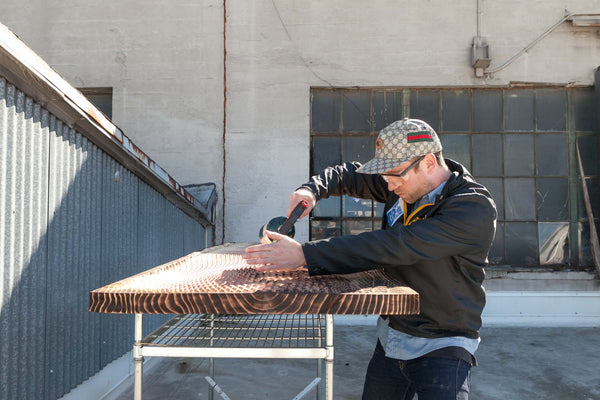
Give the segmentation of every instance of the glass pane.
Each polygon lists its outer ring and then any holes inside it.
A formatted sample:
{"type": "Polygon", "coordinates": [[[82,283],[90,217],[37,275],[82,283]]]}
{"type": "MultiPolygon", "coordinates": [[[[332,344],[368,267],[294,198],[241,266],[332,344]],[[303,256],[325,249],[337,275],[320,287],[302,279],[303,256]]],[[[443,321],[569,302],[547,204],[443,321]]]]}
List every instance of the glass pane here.
{"type": "Polygon", "coordinates": [[[354,235],[359,234],[365,232],[369,232],[373,230],[371,221],[343,221],[342,224],[343,230],[342,228],[343,235],[354,235]]]}
{"type": "Polygon", "coordinates": [[[534,107],[533,109],[534,100],[533,91],[529,90],[513,90],[504,92],[504,127],[505,131],[532,131],[534,127],[534,107]]]}
{"type": "Polygon", "coordinates": [[[469,91],[454,90],[450,91],[442,91],[442,127],[444,132],[470,131],[471,110],[470,105],[470,95],[469,91]]]}
{"type": "Polygon", "coordinates": [[[370,132],[371,128],[371,91],[342,91],[343,101],[343,132],[370,132]]]}
{"type": "Polygon", "coordinates": [[[498,220],[504,220],[504,193],[503,182],[502,178],[477,178],[476,180],[487,188],[492,196],[493,199],[496,204],[498,215],[498,220]]]}
{"type": "Polygon", "coordinates": [[[490,264],[495,265],[500,265],[505,264],[505,250],[504,227],[504,223],[501,222],[497,223],[495,237],[488,257],[490,264]]]}
{"type": "Polygon", "coordinates": [[[537,240],[537,223],[533,222],[506,222],[505,227],[506,253],[507,263],[519,265],[538,265],[538,256],[537,251],[538,247],[537,240]]]}
{"type": "Polygon", "coordinates": [[[539,246],[540,265],[557,264],[569,264],[570,257],[568,237],[569,227],[569,222],[551,223],[545,223],[543,222],[538,224],[539,246]]]}
{"type": "Polygon", "coordinates": [[[590,88],[576,88],[571,91],[573,106],[576,131],[581,131],[592,132],[596,131],[596,115],[597,111],[595,107],[596,102],[595,97],[594,90],[591,86],[590,88]]]}
{"type": "MultiPolygon", "coordinates": [[[[384,203],[374,202],[374,217],[382,218],[385,206],[385,204],[384,203]]],[[[375,226],[378,228],[381,226],[378,224],[375,226]]]]}
{"type": "Polygon", "coordinates": [[[586,176],[598,174],[598,167],[600,150],[598,147],[598,143],[597,136],[579,136],[577,139],[579,149],[582,161],[584,172],[586,176]]]}
{"type": "Polygon", "coordinates": [[[316,221],[312,220],[311,223],[311,240],[323,239],[336,236],[341,236],[341,230],[340,223],[336,221],[316,221]]]}
{"type": "Polygon", "coordinates": [[[567,178],[537,178],[537,210],[538,220],[543,221],[565,221],[569,219],[569,191],[567,178]]]}
{"type": "Polygon", "coordinates": [[[533,134],[506,134],[504,137],[504,160],[505,176],[533,176],[534,172],[534,162],[533,139],[533,134]]]}
{"type": "Polygon", "coordinates": [[[440,132],[440,122],[439,111],[440,104],[439,95],[439,91],[435,90],[411,90],[410,99],[410,118],[420,119],[428,123],[436,132],[440,132]]]}
{"type": "Polygon", "coordinates": [[[480,132],[499,132],[502,128],[502,92],[497,90],[492,91],[488,90],[473,90],[473,131],[480,132]]]}
{"type": "Polygon", "coordinates": [[[375,138],[372,136],[351,136],[342,138],[342,162],[347,162],[358,161],[364,164],[372,158],[374,154],[374,144],[375,138]]]}
{"type": "Polygon", "coordinates": [[[535,135],[535,147],[536,169],[537,174],[542,176],[563,175],[568,175],[568,149],[567,136],[564,134],[544,134],[542,135],[535,135]]]}
{"type": "Polygon", "coordinates": [[[366,200],[352,197],[345,195],[342,198],[342,203],[343,217],[372,217],[372,200],[366,200]]]}
{"type": "MultiPolygon", "coordinates": [[[[593,266],[594,262],[591,248],[590,243],[590,227],[588,223],[578,223],[579,256],[578,258],[580,266],[593,266]]],[[[596,222],[596,231],[600,233],[600,227],[596,222]]]]}
{"type": "Polygon", "coordinates": [[[403,114],[402,91],[378,91],[373,94],[374,131],[379,133],[379,131],[393,122],[402,119],[403,114]]]}
{"type": "Polygon", "coordinates": [[[94,93],[94,90],[89,90],[81,89],[82,92],[90,102],[96,106],[101,112],[105,114],[108,119],[112,119],[112,89],[107,89],[110,93],[94,93]]]}
{"type": "Polygon", "coordinates": [[[443,148],[443,154],[445,158],[449,158],[459,162],[465,166],[469,170],[471,170],[471,135],[467,134],[442,134],[440,138],[443,148]]]}
{"type": "Polygon", "coordinates": [[[538,89],[536,92],[536,113],[537,131],[566,131],[566,93],[564,89],[538,89]]]}
{"type": "Polygon", "coordinates": [[[322,199],[318,201],[313,209],[313,216],[318,217],[341,217],[341,198],[337,196],[333,196],[326,199],[322,199]]]}
{"type": "Polygon", "coordinates": [[[317,174],[327,167],[340,164],[340,160],[341,148],[340,150],[341,141],[339,137],[313,137],[313,150],[312,169],[311,174],[317,174]]]}
{"type": "MultiPolygon", "coordinates": [[[[600,199],[599,190],[599,182],[597,178],[587,178],[586,181],[587,185],[586,185],[590,200],[592,212],[595,218],[600,217],[599,212],[600,199]]],[[[586,210],[581,182],[579,175],[578,177],[577,185],[579,193],[579,204],[578,208],[579,218],[586,219],[588,218],[586,210]]]]}
{"type": "Polygon", "coordinates": [[[311,117],[311,126],[312,132],[339,132],[341,105],[339,92],[327,90],[313,90],[312,94],[311,117]]]}
{"type": "Polygon", "coordinates": [[[472,165],[473,173],[477,176],[501,176],[503,172],[502,141],[502,136],[499,134],[477,134],[472,137],[473,148],[472,165]]]}
{"type": "Polygon", "coordinates": [[[535,191],[535,180],[528,178],[507,178],[505,181],[505,214],[506,220],[532,221],[536,220],[535,191]]]}

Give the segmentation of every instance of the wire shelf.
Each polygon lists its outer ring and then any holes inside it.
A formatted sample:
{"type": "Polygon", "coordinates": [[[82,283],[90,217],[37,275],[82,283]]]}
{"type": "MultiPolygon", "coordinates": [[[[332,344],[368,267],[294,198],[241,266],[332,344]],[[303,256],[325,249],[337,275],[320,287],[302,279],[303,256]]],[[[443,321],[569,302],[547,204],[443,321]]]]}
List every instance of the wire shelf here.
{"type": "Polygon", "coordinates": [[[214,347],[231,348],[317,348],[325,346],[326,324],[325,315],[281,314],[240,315],[192,314],[176,316],[143,339],[143,344],[157,346],[199,347],[208,348],[214,347]]]}

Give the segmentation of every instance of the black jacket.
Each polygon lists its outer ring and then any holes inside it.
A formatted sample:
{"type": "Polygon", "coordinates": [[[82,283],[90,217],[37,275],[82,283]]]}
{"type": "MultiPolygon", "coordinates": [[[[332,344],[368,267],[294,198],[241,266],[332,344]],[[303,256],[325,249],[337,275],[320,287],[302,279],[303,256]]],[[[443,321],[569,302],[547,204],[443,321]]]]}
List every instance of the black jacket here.
{"type": "Polygon", "coordinates": [[[398,195],[387,190],[387,185],[380,175],[355,173],[360,163],[348,163],[327,169],[302,186],[311,190],[319,200],[330,196],[343,194],[386,203],[381,230],[303,243],[303,250],[310,275],[351,273],[371,269],[384,268],[386,273],[404,282],[420,294],[420,314],[411,316],[390,316],[390,327],[414,336],[432,338],[452,336],[478,337],[481,324],[481,314],[485,304],[485,292],[482,286],[488,254],[494,235],[497,215],[495,205],[487,189],[476,182],[470,174],[462,165],[451,160],[445,160],[452,173],[443,190],[432,205],[422,208],[408,221],[404,222],[401,217],[391,228],[387,223],[386,212],[398,201],[398,195]]]}

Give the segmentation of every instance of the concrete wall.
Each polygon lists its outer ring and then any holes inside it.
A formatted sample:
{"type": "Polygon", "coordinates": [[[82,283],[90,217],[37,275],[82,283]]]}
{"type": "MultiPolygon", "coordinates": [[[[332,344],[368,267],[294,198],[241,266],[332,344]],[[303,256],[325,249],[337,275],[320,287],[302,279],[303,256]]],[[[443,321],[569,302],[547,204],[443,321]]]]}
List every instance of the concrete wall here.
{"type": "MultiPolygon", "coordinates": [[[[477,1],[385,1],[333,0],[325,1],[240,0],[180,2],[166,1],[85,1],[31,0],[25,5],[15,0],[4,0],[0,6],[1,20],[75,86],[110,86],[114,87],[113,121],[181,183],[217,182],[220,195],[217,227],[224,226],[224,241],[256,241],[258,228],[272,217],[286,212],[289,193],[309,176],[309,109],[310,86],[502,86],[514,81],[593,84],[593,72],[600,59],[599,28],[577,28],[567,21],[507,68],[487,79],[475,78],[470,59],[472,38],[477,35],[477,1]],[[223,21],[226,10],[226,78],[224,82],[223,21]],[[223,108],[224,84],[227,92],[225,140],[223,144],[223,108]],[[225,190],[221,193],[222,173],[225,171],[225,190]]],[[[481,0],[480,30],[490,43],[492,68],[499,66],[545,31],[563,16],[565,7],[572,13],[600,13],[598,0],[491,1],[481,0]]],[[[308,239],[308,223],[302,222],[297,228],[299,240],[308,239]]],[[[217,242],[222,232],[217,228],[217,242]]]]}
{"type": "MultiPolygon", "coordinates": [[[[225,226],[227,240],[254,238],[256,227],[273,216],[286,213],[289,193],[307,178],[309,171],[309,86],[487,86],[506,85],[512,81],[593,84],[593,72],[600,59],[600,38],[597,28],[575,28],[569,23],[564,23],[522,57],[490,79],[475,78],[470,59],[470,46],[477,31],[477,1],[356,1],[298,2],[264,0],[251,2],[228,2],[227,47],[227,117],[227,202],[225,226]],[[252,144],[258,150],[249,156],[254,162],[251,176],[247,174],[249,157],[242,156],[252,144]],[[261,176],[255,171],[268,171],[261,176]],[[247,224],[235,224],[245,219],[247,224]]],[[[481,33],[490,43],[493,67],[501,64],[532,41],[563,16],[565,6],[573,13],[600,12],[598,1],[504,1],[482,1],[481,33]]],[[[305,222],[298,237],[307,239],[307,225],[305,222]]]]}

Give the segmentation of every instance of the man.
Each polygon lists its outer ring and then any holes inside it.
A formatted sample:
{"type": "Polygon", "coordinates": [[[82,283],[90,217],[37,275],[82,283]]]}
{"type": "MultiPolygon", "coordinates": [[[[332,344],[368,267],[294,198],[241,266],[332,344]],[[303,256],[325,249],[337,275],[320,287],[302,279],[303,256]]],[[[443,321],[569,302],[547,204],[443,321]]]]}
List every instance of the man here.
{"type": "Polygon", "coordinates": [[[306,268],[311,275],[354,272],[383,267],[386,273],[406,283],[420,294],[421,314],[414,316],[381,316],[378,321],[378,339],[376,348],[368,367],[363,392],[363,399],[412,399],[416,392],[420,400],[468,399],[471,366],[476,364],[474,354],[480,341],[481,313],[485,304],[485,293],[482,285],[488,252],[495,233],[496,207],[489,193],[482,185],[478,184],[463,166],[451,160],[444,160],[441,154],[442,147],[436,132],[424,121],[404,118],[384,128],[377,137],[375,157],[364,165],[350,163],[328,168],[293,193],[290,199],[290,212],[299,201],[309,200],[309,206],[303,215],[307,215],[319,199],[345,194],[386,203],[381,230],[309,242],[301,244],[290,238],[274,232],[267,233],[275,243],[248,247],[244,256],[249,264],[259,264],[257,270],[290,269],[306,268]]]}

